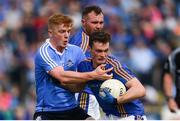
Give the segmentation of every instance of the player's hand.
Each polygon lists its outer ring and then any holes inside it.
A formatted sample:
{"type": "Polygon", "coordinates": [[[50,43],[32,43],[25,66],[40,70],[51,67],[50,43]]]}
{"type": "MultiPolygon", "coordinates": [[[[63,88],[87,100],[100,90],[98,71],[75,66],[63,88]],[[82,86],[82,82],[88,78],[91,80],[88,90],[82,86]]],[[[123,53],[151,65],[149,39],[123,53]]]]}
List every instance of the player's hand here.
{"type": "Polygon", "coordinates": [[[102,100],[103,100],[107,103],[110,104],[112,104],[116,105],[117,103],[117,99],[113,97],[107,89],[108,88],[103,88],[102,91],[104,94],[104,96],[100,96],[102,100]]]}
{"type": "Polygon", "coordinates": [[[170,111],[172,112],[176,112],[176,111],[178,108],[176,101],[172,98],[168,100],[168,106],[170,111]]]}
{"type": "Polygon", "coordinates": [[[104,80],[111,79],[113,76],[112,72],[111,74],[106,74],[111,71],[112,71],[113,67],[109,68],[110,69],[105,70],[105,64],[102,64],[98,66],[94,71],[95,75],[94,78],[97,80],[104,80]]]}

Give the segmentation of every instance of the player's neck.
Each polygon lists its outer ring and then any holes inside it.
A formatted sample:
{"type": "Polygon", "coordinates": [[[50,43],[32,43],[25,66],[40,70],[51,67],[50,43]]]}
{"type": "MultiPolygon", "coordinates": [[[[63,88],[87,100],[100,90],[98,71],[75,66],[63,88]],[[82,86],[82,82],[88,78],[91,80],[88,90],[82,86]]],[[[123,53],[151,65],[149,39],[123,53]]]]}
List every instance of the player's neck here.
{"type": "Polygon", "coordinates": [[[63,52],[65,48],[59,47],[57,47],[56,50],[61,53],[63,53],[63,52]]]}
{"type": "Polygon", "coordinates": [[[97,68],[100,64],[95,63],[92,59],[93,68],[97,68]]]}
{"type": "Polygon", "coordinates": [[[65,48],[60,46],[58,46],[58,45],[54,40],[50,39],[50,42],[51,46],[59,52],[62,53],[63,52],[65,48]]]}
{"type": "Polygon", "coordinates": [[[85,27],[82,27],[83,30],[85,34],[89,36],[89,34],[87,30],[86,31],[85,27]]]}

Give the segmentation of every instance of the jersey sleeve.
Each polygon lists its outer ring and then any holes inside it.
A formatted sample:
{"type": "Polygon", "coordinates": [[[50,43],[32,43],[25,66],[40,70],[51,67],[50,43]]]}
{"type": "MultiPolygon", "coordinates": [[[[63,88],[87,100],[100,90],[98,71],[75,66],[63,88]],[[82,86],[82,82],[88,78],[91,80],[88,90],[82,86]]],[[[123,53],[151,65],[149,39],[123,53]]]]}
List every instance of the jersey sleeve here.
{"type": "Polygon", "coordinates": [[[49,52],[44,50],[41,48],[39,51],[39,52],[36,57],[35,60],[35,64],[42,67],[46,72],[48,72],[53,69],[53,68],[58,66],[58,64],[56,62],[55,58],[52,53],[49,52]]]}
{"type": "Polygon", "coordinates": [[[170,73],[170,66],[169,59],[167,59],[164,64],[163,69],[163,74],[166,73],[170,73]]]}

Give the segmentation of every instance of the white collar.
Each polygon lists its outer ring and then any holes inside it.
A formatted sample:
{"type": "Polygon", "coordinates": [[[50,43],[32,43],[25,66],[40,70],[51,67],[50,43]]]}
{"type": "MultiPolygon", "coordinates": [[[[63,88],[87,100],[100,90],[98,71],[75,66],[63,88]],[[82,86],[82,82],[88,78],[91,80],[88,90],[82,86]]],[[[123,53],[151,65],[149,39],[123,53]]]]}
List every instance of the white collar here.
{"type": "Polygon", "coordinates": [[[53,50],[59,55],[63,55],[64,52],[66,52],[64,51],[68,49],[69,43],[67,46],[63,51],[62,53],[56,50],[58,49],[54,48],[50,42],[50,38],[49,38],[47,39],[46,40],[46,41],[53,50]]]}

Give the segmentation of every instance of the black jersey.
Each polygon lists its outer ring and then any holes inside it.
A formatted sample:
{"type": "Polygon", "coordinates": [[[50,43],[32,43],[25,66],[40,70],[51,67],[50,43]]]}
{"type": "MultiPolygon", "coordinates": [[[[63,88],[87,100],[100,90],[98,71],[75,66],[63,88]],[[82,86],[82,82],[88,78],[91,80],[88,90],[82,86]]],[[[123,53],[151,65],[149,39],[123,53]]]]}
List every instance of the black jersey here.
{"type": "Polygon", "coordinates": [[[172,52],[169,56],[167,60],[164,65],[164,73],[171,73],[172,77],[173,75],[173,80],[175,81],[175,85],[178,90],[180,90],[180,65],[179,67],[180,63],[180,48],[178,48],[172,52]]]}
{"type": "Polygon", "coordinates": [[[175,99],[179,107],[180,107],[180,48],[178,48],[172,52],[169,56],[167,60],[164,65],[164,74],[166,73],[170,73],[173,77],[174,83],[175,81],[176,91],[176,95],[175,99]]]}

